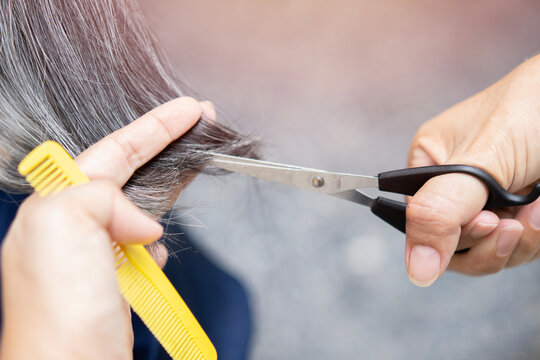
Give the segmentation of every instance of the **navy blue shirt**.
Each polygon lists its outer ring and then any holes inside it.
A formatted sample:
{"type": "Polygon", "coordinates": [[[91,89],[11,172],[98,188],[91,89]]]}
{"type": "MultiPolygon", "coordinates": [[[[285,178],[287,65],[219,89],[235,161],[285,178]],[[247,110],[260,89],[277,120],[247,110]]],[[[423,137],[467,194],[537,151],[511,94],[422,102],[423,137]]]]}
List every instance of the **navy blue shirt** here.
{"type": "MultiPolygon", "coordinates": [[[[237,280],[220,268],[201,251],[197,249],[182,229],[174,226],[169,233],[176,234],[183,234],[169,244],[178,257],[169,259],[164,271],[206,332],[216,348],[219,360],[240,360],[247,359],[249,350],[250,338],[252,327],[248,297],[244,288],[237,280]],[[189,251],[175,251],[175,247],[189,248],[189,251]]],[[[135,360],[158,360],[170,358],[137,316],[133,314],[132,320],[135,339],[133,354],[135,360]]],[[[19,205],[27,195],[12,195],[0,191],[0,239],[3,239],[14,217],[19,205]]]]}

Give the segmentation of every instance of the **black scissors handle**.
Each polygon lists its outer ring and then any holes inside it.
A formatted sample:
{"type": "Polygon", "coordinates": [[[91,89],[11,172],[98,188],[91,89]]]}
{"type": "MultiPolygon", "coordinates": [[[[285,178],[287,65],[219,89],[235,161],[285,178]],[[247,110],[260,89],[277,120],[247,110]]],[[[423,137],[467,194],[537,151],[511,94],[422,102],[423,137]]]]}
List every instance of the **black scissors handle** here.
{"type": "MultiPolygon", "coordinates": [[[[412,196],[430,179],[440,175],[452,173],[462,173],[472,175],[483,181],[489,190],[489,197],[483,209],[493,209],[507,207],[526,205],[536,200],[540,195],[540,183],[536,184],[530,193],[525,195],[518,195],[510,193],[503,189],[495,179],[485,171],[477,167],[466,165],[439,165],[435,166],[431,166],[412,168],[383,172],[378,175],[379,185],[379,190],[389,192],[412,196]]],[[[406,216],[405,215],[407,204],[382,197],[377,197],[370,205],[372,212],[379,217],[400,231],[405,232],[405,228],[406,216]]]]}

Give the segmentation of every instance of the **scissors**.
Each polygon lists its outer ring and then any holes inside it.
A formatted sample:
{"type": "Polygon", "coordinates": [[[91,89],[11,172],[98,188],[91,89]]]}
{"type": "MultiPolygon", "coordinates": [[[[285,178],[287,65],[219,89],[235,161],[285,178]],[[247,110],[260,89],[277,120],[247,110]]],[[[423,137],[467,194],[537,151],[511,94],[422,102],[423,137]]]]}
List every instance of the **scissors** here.
{"type": "Polygon", "coordinates": [[[536,184],[530,193],[526,195],[515,195],[504,190],[492,176],[482,169],[467,165],[440,165],[401,169],[379,173],[377,176],[370,176],[333,172],[265,161],[227,155],[211,153],[212,158],[209,164],[221,169],[243,174],[257,178],[329,195],[354,202],[369,207],[374,214],[405,234],[406,214],[407,203],[383,197],[372,197],[358,189],[374,188],[383,191],[412,196],[430,179],[440,175],[452,173],[462,173],[472,175],[484,182],[489,190],[489,197],[483,209],[493,209],[506,207],[527,205],[537,199],[540,195],[540,183],[536,184]]]}

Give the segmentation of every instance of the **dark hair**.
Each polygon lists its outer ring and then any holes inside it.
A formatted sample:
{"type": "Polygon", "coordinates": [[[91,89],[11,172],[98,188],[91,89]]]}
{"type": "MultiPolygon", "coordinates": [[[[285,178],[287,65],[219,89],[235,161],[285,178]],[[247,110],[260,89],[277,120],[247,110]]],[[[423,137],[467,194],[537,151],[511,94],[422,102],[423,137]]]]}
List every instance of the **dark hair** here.
{"type": "MultiPolygon", "coordinates": [[[[179,96],[190,95],[185,88],[180,87],[148,29],[136,2],[129,0],[3,0],[0,6],[0,188],[12,192],[31,192],[30,188],[16,172],[16,166],[29,151],[45,140],[55,140],[62,144],[72,156],[76,156],[95,142],[126,125],[157,106],[179,96]]],[[[202,119],[184,136],[170,145],[159,155],[136,172],[123,189],[142,208],[156,217],[161,216],[170,202],[170,190],[195,172],[200,171],[209,160],[208,151],[255,158],[258,144],[253,138],[242,135],[221,124],[202,119]]]]}

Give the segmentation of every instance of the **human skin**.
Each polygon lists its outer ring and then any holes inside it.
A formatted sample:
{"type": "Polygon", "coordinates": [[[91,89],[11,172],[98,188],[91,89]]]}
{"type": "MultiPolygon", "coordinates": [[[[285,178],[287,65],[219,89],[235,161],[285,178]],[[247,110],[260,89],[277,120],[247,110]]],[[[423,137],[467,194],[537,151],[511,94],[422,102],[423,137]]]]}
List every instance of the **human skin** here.
{"type": "MultiPolygon", "coordinates": [[[[22,204],[2,244],[2,298],[4,315],[0,359],[132,359],[133,334],[131,330],[129,307],[117,289],[111,241],[123,244],[135,243],[148,244],[159,239],[164,231],[161,225],[145,214],[122,194],[121,188],[134,172],[194,125],[202,114],[216,118],[211,104],[198,102],[191,98],[183,97],[171,101],[155,109],[89,148],[75,160],[92,181],[88,184],[68,189],[57,195],[44,198],[32,195],[22,204]]],[[[163,266],[167,256],[165,248],[161,246],[155,254],[157,262],[163,266]]],[[[180,187],[171,197],[171,206],[180,191],[180,187]]]]}
{"type": "MultiPolygon", "coordinates": [[[[471,275],[480,275],[498,272],[505,267],[512,267],[540,258],[540,199],[526,206],[489,211],[482,210],[488,196],[487,188],[477,178],[462,174],[448,174],[431,179],[410,199],[407,210],[405,258],[410,280],[418,286],[430,286],[448,269],[471,275]],[[454,254],[459,249],[470,250],[454,254]]],[[[513,193],[527,193],[540,178],[540,84],[540,55],[525,62],[495,84],[437,116],[423,125],[414,136],[409,152],[408,165],[412,167],[441,164],[464,164],[477,166],[489,172],[504,188],[513,193]]]]}

